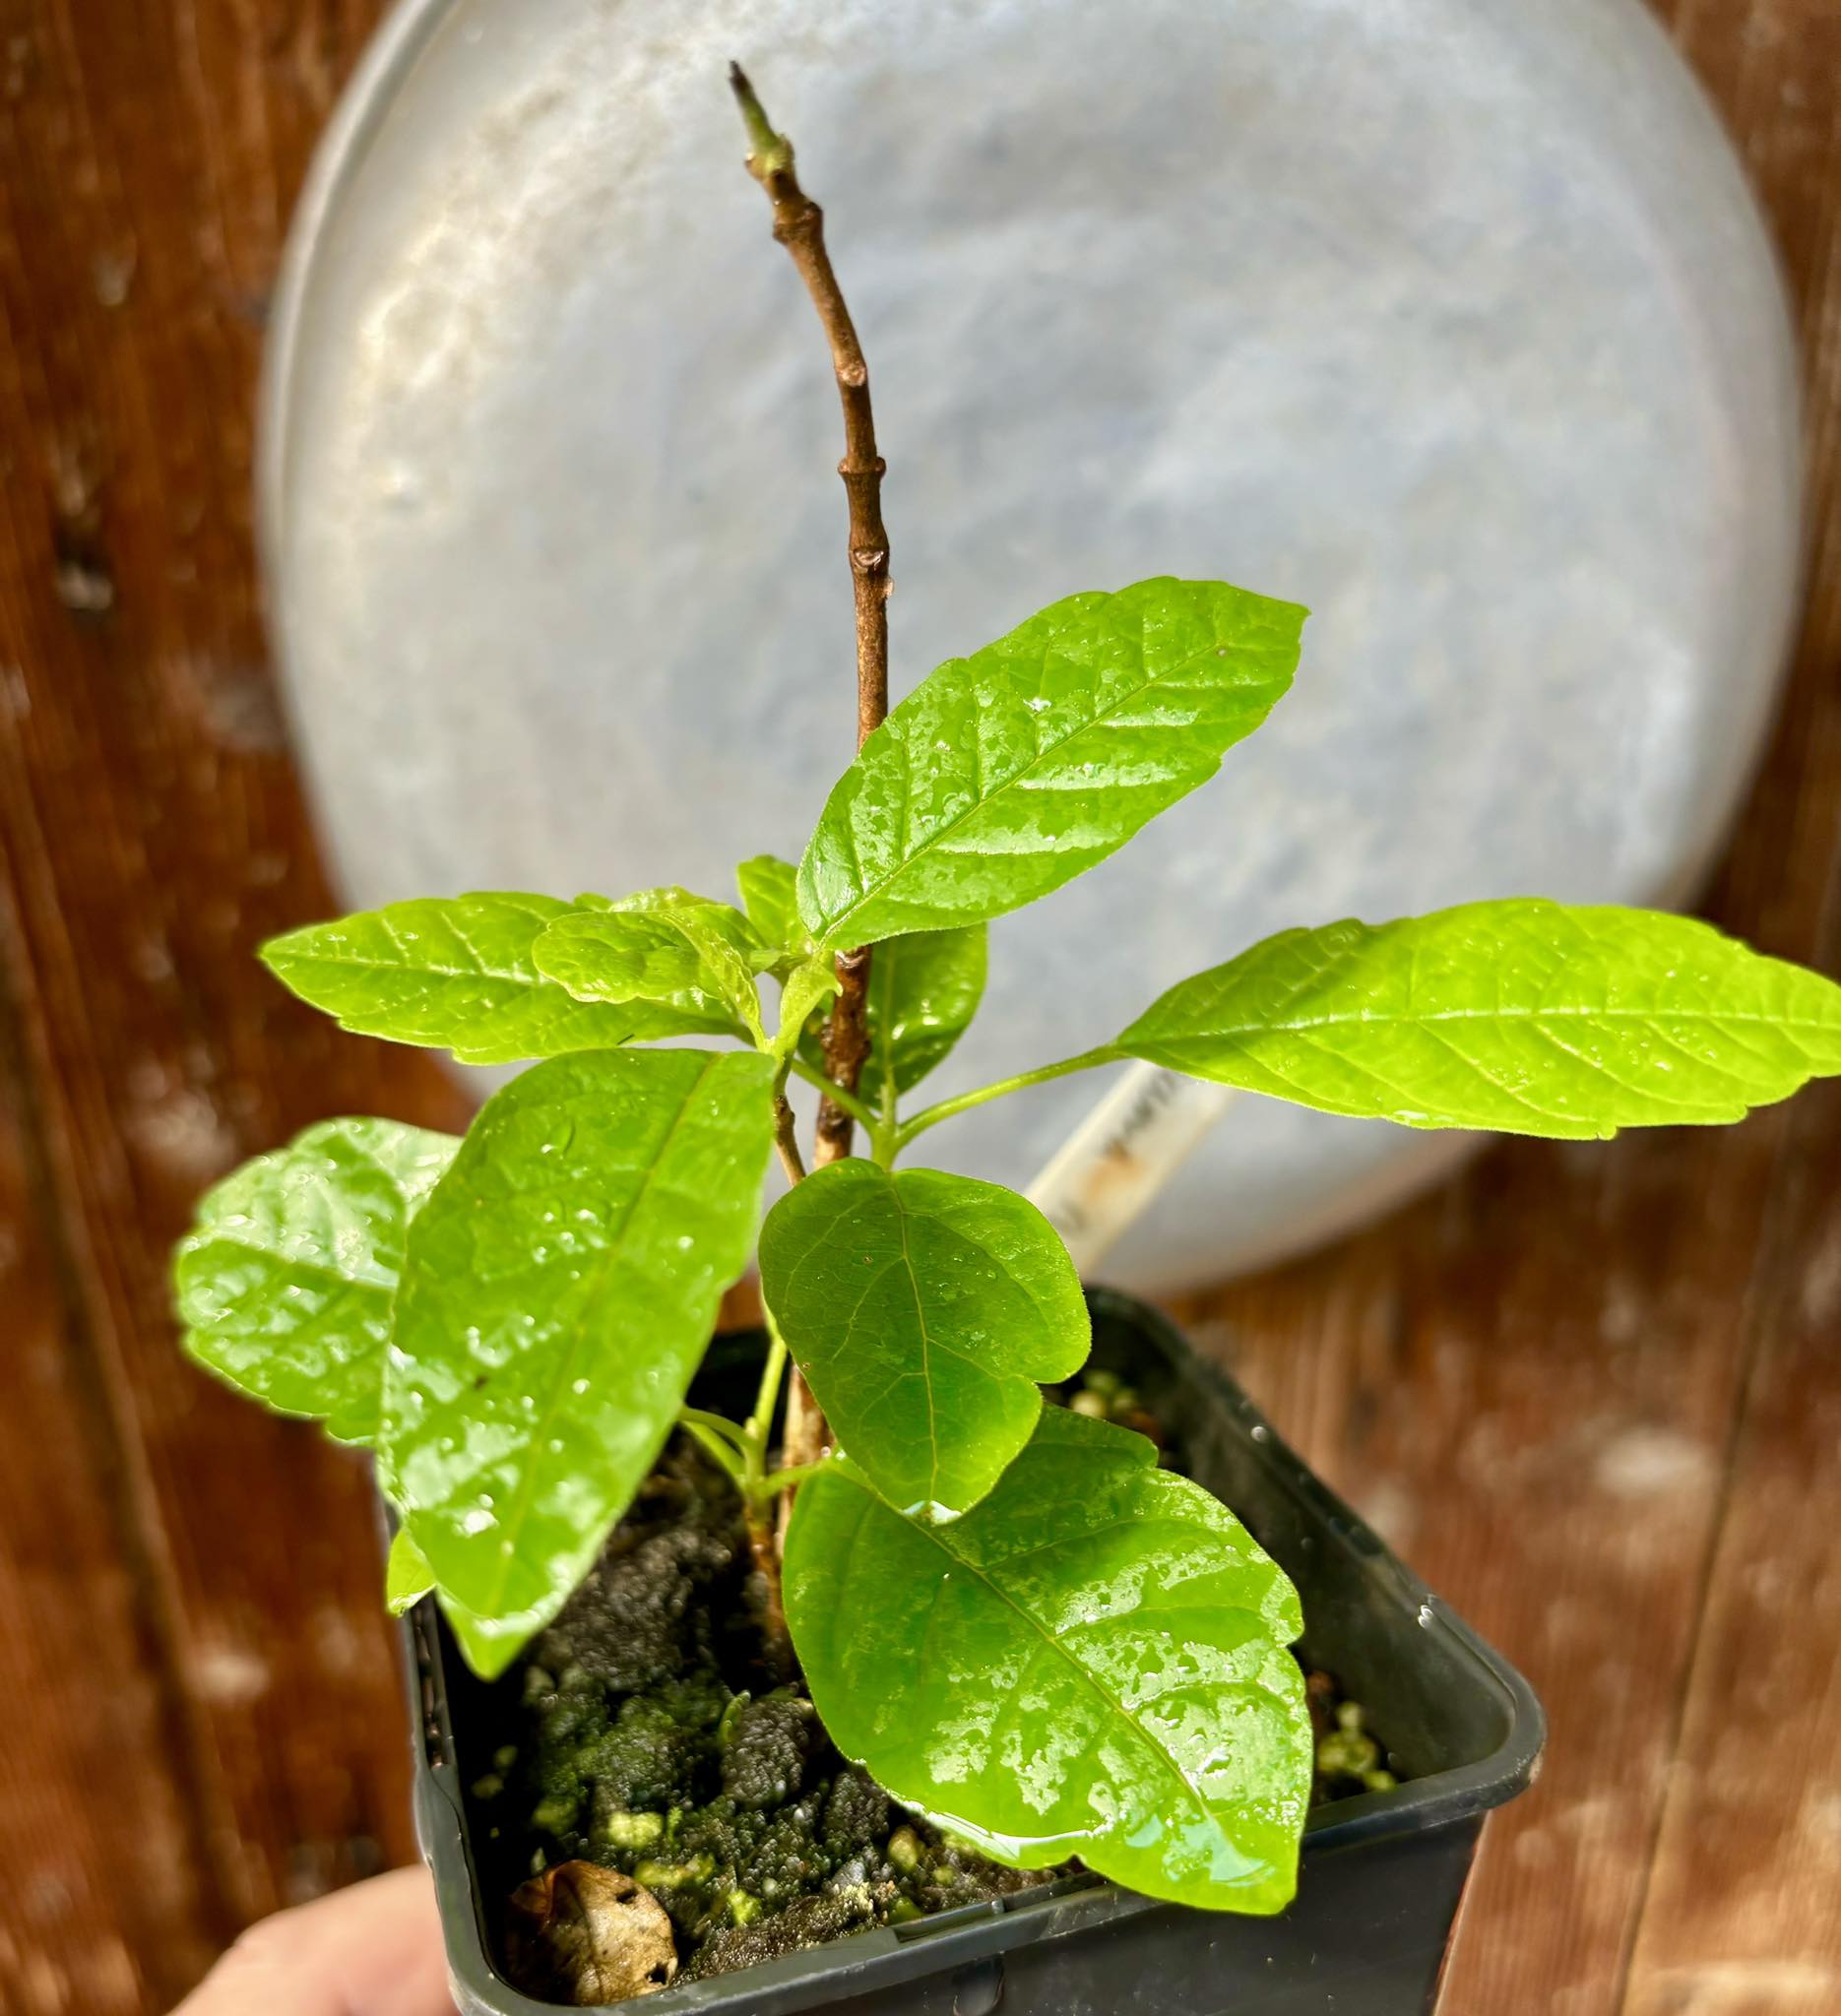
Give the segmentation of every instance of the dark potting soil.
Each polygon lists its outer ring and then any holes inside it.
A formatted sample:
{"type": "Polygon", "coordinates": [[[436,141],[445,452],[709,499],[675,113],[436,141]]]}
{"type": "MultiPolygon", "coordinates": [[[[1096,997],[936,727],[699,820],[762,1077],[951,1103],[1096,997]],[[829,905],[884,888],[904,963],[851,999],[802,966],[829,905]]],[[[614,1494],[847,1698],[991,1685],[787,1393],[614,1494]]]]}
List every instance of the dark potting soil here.
{"type": "MultiPolygon", "coordinates": [[[[987,1861],[903,1808],[833,1748],[797,1677],[776,1665],[734,1488],[686,1437],[675,1438],[582,1588],[510,1676],[480,1698],[490,1723],[472,1754],[491,1759],[470,1788],[479,1873],[487,1894],[510,1898],[530,1878],[566,1863],[597,1864],[642,1885],[668,1917],[679,1981],[722,1974],[861,1929],[976,1903],[1050,1880],[1066,1870],[1018,1871],[987,1861]]],[[[1306,1677],[1318,1741],[1317,1801],[1393,1784],[1385,1755],[1328,1675],[1306,1677]]],[[[1153,1430],[1128,1390],[1095,1372],[1071,1400],[1080,1409],[1153,1430]]],[[[553,1958],[523,1962],[527,1991],[554,1996],[562,1990],[553,1958]]]]}

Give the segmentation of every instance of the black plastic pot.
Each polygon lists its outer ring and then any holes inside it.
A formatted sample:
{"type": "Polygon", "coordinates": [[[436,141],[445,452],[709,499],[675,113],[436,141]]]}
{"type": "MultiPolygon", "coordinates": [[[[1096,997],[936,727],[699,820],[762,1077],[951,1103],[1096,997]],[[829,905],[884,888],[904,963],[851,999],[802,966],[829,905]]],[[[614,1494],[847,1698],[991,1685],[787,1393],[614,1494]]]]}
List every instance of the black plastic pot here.
{"type": "MultiPolygon", "coordinates": [[[[1156,1415],[1181,1434],[1184,1468],[1236,1510],[1298,1583],[1308,1628],[1303,1653],[1363,1702],[1407,1782],[1318,1808],[1307,1825],[1299,1898],[1279,1919],[1235,1918],[1154,1903],[1085,1874],[896,1927],[880,1928],[716,1980],[677,1985],[619,2007],[651,2016],[775,2016],[820,2009],[842,2016],[1401,2016],[1429,2008],[1485,1815],[1530,1784],[1544,1739],[1544,1716],[1526,1681],[1445,1608],[1283,1444],[1240,1391],[1153,1309],[1111,1291],[1092,1292],[1096,1363],[1127,1376],[1156,1415]]],[[[478,1894],[464,1788],[487,1767],[468,1738],[469,1678],[430,1602],[406,1620],[416,1728],[416,1822],[435,1878],[456,1998],[463,2016],[539,2016],[546,2008],[508,1985],[491,1960],[502,1902],[478,1894]]]]}

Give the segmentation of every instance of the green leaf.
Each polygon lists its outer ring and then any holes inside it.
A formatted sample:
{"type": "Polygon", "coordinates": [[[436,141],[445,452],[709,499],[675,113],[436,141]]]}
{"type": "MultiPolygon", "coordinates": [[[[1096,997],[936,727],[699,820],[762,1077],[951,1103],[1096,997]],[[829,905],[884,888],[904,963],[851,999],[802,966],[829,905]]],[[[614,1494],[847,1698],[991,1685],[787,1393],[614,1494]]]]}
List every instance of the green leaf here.
{"type": "Polygon", "coordinates": [[[761,1232],[760,1261],[763,1298],[842,1443],[892,1504],[919,1514],[958,1515],[984,1497],[1031,1436],[1042,1409],[1039,1383],[1071,1377],[1088,1355],[1091,1326],[1073,1263],[1049,1223],[1025,1198],[997,1185],[934,1170],[888,1171],[854,1158],[818,1170],[776,1203],[761,1232]]]}
{"type": "Polygon", "coordinates": [[[695,911],[746,961],[752,973],[775,971],[781,956],[741,912],[721,900],[702,896],[676,885],[663,885],[613,899],[591,895],[578,896],[576,908],[587,910],[623,912],[695,911]]]}
{"type": "Polygon", "coordinates": [[[1812,972],[1759,955],[1697,919],[1618,908],[1569,908],[1538,898],[1480,903],[1372,927],[1355,920],[1280,933],[1222,966],[1177,984],[1123,1033],[1119,1049],[1171,1068],[1333,1112],[1381,1117],[1417,1127],[1482,1128],[1561,1138],[1609,1137],[1624,1125],[1728,1122],[1794,1092],[1811,1077],[1841,1073],[1841,987],[1812,972]]]}
{"type": "Polygon", "coordinates": [[[783,985],[778,1032],[771,1048],[776,1056],[786,1058],[799,1045],[807,1024],[819,1007],[841,990],[834,961],[828,957],[806,960],[790,971],[783,985]]]}
{"type": "Polygon", "coordinates": [[[385,1583],[385,1605],[391,1616],[402,1616],[434,1588],[435,1576],[407,1529],[398,1528],[387,1556],[385,1583]]]}
{"type": "Polygon", "coordinates": [[[814,944],[797,911],[795,866],[771,854],[760,854],[738,864],[736,871],[737,886],[747,917],[764,942],[795,963],[811,957],[814,944]]]}
{"type": "Polygon", "coordinates": [[[411,1232],[385,1383],[381,1448],[408,1530],[431,1567],[469,1658],[485,1674],[497,1672],[577,1585],[664,1444],[708,1339],[721,1294],[745,1266],[772,1134],[772,1059],[752,1052],[617,1051],[557,1058],[528,1071],[488,1101],[411,1232]]]}
{"type": "Polygon", "coordinates": [[[912,1090],[946,1057],[970,1024],[982,999],[986,976],[986,927],[981,924],[946,930],[917,932],[879,944],[872,953],[865,1004],[870,1049],[864,1072],[864,1094],[874,1102],[890,1088],[897,1096],[912,1090]]]}
{"type": "Polygon", "coordinates": [[[377,1431],[386,1348],[408,1223],[449,1166],[459,1145],[455,1138],[380,1119],[331,1120],[309,1128],[284,1150],[255,1158],[210,1190],[197,1207],[194,1228],[175,1250],[174,1276],[184,1348],[192,1357],[248,1395],[284,1415],[322,1419],[335,1439],[365,1444],[377,1431]]]}
{"type": "Polygon", "coordinates": [[[728,1020],[647,1004],[584,1004],[537,969],[531,953],[537,936],[552,921],[571,913],[572,905],[540,894],[479,892],[449,899],[416,899],[293,931],[264,945],[261,955],[275,975],[298,996],[332,1015],[348,1030],[410,1043],[448,1048],[465,1064],[498,1064],[679,1034],[727,1033],[728,1020]]]}
{"type": "Polygon", "coordinates": [[[902,1802],[1018,1867],[1043,1867],[1072,1855],[1137,1892],[1203,1908],[1272,1914],[1292,1898],[1314,1751],[1301,1670],[1288,1648],[1302,1628],[1296,1591],[1224,1505],[1191,1481],[1157,1468],[1152,1445],[1127,1431],[1050,1406],[1031,1441],[987,1498],[958,1522],[928,1525],[891,1510],[850,1458],[835,1459],[799,1487],[784,1558],[786,1612],[815,1706],[837,1746],[902,1802]]]}
{"type": "Polygon", "coordinates": [[[738,1023],[758,1045],[765,1042],[758,993],[749,962],[712,914],[718,906],[695,903],[680,907],[580,911],[554,920],[536,940],[532,954],[539,971],[564,987],[577,1001],[621,1004],[647,1002],[710,1020],[725,1028],[738,1023]]]}
{"type": "Polygon", "coordinates": [[[987,919],[1043,896],[1112,852],[1154,816],[1214,775],[1225,751],[1256,728],[1291,683],[1304,610],[1223,585],[1165,578],[1110,594],[1082,594],[1053,604],[971,658],[946,662],[888,716],[833,789],[798,869],[798,910],[822,948],[846,948],[909,932],[987,919]]]}

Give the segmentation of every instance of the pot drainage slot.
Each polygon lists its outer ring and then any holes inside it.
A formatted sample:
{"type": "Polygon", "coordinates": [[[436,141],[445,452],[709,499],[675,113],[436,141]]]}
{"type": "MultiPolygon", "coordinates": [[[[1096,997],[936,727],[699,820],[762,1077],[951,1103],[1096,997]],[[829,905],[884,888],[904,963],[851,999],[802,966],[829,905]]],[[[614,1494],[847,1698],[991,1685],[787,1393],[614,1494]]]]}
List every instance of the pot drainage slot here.
{"type": "Polygon", "coordinates": [[[953,1979],[954,1997],[953,2016],[991,2016],[1001,2003],[1004,1987],[1004,1968],[1001,1958],[993,1957],[961,1970],[953,1979]]]}

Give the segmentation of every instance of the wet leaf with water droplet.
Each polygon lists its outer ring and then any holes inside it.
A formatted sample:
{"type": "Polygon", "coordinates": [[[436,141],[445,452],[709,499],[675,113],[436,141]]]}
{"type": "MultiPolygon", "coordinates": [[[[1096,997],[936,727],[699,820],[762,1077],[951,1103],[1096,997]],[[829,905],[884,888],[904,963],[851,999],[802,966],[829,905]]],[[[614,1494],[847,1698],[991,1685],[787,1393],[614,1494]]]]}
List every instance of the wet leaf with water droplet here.
{"type": "Polygon", "coordinates": [[[872,956],[864,1008],[870,1043],[861,1083],[862,1092],[875,1104],[886,1103],[886,1094],[906,1095],[942,1061],[972,1022],[983,996],[987,972],[986,926],[980,924],[944,930],[917,932],[883,942],[872,956]]]}
{"type": "Polygon", "coordinates": [[[617,913],[694,912],[743,959],[752,973],[778,972],[780,955],[776,947],[764,937],[751,918],[731,905],[676,885],[659,885],[614,898],[586,893],[575,898],[579,910],[617,913]]]}
{"type": "Polygon", "coordinates": [[[376,1432],[391,1315],[409,1222],[449,1166],[460,1143],[453,1137],[379,1119],[337,1119],[310,1127],[285,1149],[255,1158],[210,1190],[197,1207],[195,1227],[175,1250],[174,1278],[184,1348],[195,1359],[249,1396],[285,1415],[322,1419],[333,1437],[366,1443],[376,1432]]]}
{"type": "Polygon", "coordinates": [[[342,1028],[408,1043],[448,1048],[460,1062],[479,1065],[514,1062],[677,1035],[729,1033],[732,1019],[720,1005],[583,1002],[536,967],[532,950],[540,931],[579,907],[544,895],[477,891],[454,898],[413,900],[290,932],[264,945],[261,955],[278,977],[301,998],[337,1018],[342,1028]]]}
{"type": "Polygon", "coordinates": [[[1795,1092],[1810,1078],[1841,1073],[1841,987],[1818,974],[1758,954],[1700,920],[1617,907],[1567,907],[1539,898],[1478,903],[1372,927],[1355,920],[1280,933],[1221,966],[1176,984],[1122,1034],[1120,1049],[1167,1067],[1322,1109],[1424,1127],[1479,1128],[1559,1138],[1611,1137],[1620,1126],[1727,1122],[1795,1092]]]}
{"type": "Polygon", "coordinates": [[[776,1203],[761,1232],[760,1261],[763,1297],[844,1446],[892,1504],[961,1514],[985,1494],[1031,1436],[1042,1407],[1039,1383],[1070,1378],[1088,1356],[1091,1324],[1072,1260],[1047,1220],[1021,1196],[998,1185],[934,1170],[886,1171],[865,1161],[849,1159],[817,1171],[776,1203]]]}
{"type": "Polygon", "coordinates": [[[1266,1914],[1281,1910],[1295,1892],[1298,1844],[1310,1793],[1313,1741],[1301,1670],[1288,1648],[1302,1628],[1296,1591],[1226,1507],[1195,1483],[1160,1469],[1144,1438],[1058,1408],[1047,1408],[1031,1441],[984,1502],[952,1524],[928,1524],[894,1512],[848,1457],[834,1460],[800,1486],[787,1542],[785,1609],[815,1705],[839,1748],[904,1803],[1018,1867],[1045,1867],[1071,1855],[1141,1893],[1206,1908],[1266,1914]]]}
{"type": "Polygon", "coordinates": [[[840,948],[993,917],[1045,895],[1115,850],[1150,819],[1214,775],[1226,750],[1254,730],[1291,684],[1304,610],[1221,584],[1161,578],[1111,594],[1081,594],[1050,605],[984,650],[941,665],[890,713],[832,791],[798,869],[799,914],[823,947],[840,948]]]}
{"type": "Polygon", "coordinates": [[[721,1294],[745,1265],[771,1140],[771,1060],[761,1054],[616,1050],[560,1058],[538,1065],[489,1100],[411,1232],[385,1387],[381,1448],[408,1530],[438,1579],[440,1596],[471,1662],[485,1674],[499,1671],[579,1582],[662,1447],[709,1336],[721,1294]],[[545,1234],[545,1213],[573,1219],[586,1207],[594,1214],[566,1253],[545,1234]]]}
{"type": "Polygon", "coordinates": [[[783,972],[812,956],[816,947],[797,910],[795,866],[771,854],[761,854],[739,863],[735,871],[737,887],[748,919],[763,941],[780,955],[776,969],[783,972]]]}
{"type": "Polygon", "coordinates": [[[580,911],[553,921],[536,940],[532,955],[540,972],[562,984],[577,1001],[651,1005],[721,1018],[727,1026],[738,1023],[756,1044],[766,1041],[753,969],[716,914],[725,907],[697,902],[675,907],[580,911]]]}

